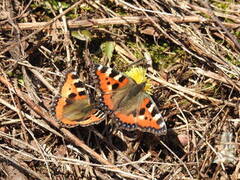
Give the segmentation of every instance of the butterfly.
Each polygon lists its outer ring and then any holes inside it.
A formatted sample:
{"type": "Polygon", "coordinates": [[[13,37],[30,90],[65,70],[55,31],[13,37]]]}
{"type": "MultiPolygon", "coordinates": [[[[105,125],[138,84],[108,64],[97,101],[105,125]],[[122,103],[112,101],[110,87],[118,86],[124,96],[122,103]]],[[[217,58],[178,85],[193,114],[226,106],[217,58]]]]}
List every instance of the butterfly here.
{"type": "Polygon", "coordinates": [[[65,74],[65,78],[63,83],[60,89],[60,94],[56,97],[54,102],[52,106],[52,113],[60,124],[65,127],[73,127],[78,125],[83,126],[87,126],[99,123],[105,119],[105,113],[100,110],[96,108],[94,104],[90,102],[90,99],[85,86],[84,83],[81,82],[79,77],[76,72],[72,71],[70,71],[65,74]]]}
{"type": "Polygon", "coordinates": [[[148,132],[153,133],[157,135],[165,135],[167,132],[167,128],[162,116],[159,111],[156,105],[150,96],[150,95],[145,92],[144,89],[146,82],[138,83],[133,79],[109,67],[97,64],[93,64],[92,73],[93,79],[97,87],[100,91],[100,97],[99,99],[100,103],[100,107],[105,111],[112,115],[118,126],[130,130],[138,129],[144,132],[148,132]]]}

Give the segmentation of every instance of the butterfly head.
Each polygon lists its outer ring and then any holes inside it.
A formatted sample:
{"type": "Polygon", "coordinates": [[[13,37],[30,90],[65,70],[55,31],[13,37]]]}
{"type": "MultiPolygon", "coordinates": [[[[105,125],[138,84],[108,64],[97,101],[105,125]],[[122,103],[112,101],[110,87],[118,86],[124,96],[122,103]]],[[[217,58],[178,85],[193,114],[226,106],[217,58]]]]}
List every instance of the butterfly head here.
{"type": "Polygon", "coordinates": [[[126,72],[125,73],[125,74],[133,79],[136,83],[140,85],[141,83],[141,86],[144,86],[143,89],[146,93],[151,94],[152,94],[152,86],[149,79],[146,78],[146,69],[145,69],[141,67],[136,67],[126,72]]]}

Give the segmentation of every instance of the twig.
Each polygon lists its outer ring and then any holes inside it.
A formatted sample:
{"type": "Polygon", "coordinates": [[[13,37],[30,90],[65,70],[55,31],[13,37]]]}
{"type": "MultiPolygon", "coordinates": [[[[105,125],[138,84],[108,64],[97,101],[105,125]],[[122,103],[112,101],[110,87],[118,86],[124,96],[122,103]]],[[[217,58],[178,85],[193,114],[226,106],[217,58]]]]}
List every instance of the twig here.
{"type": "MultiPolygon", "coordinates": [[[[84,0],[81,0],[77,2],[70,7],[54,18],[50,21],[45,23],[42,27],[38,27],[37,30],[27,36],[23,37],[22,39],[17,42],[13,43],[6,48],[1,51],[0,54],[0,55],[3,54],[8,51],[15,46],[20,43],[39,33],[40,32],[48,26],[50,26],[52,24],[58,19],[73,9],[79,5],[83,3],[84,0]]],[[[19,29],[21,29],[20,27],[19,29]]],[[[11,27],[10,28],[11,30],[11,27]]]]}
{"type": "MultiPolygon", "coordinates": [[[[151,18],[157,22],[161,21],[157,18],[153,16],[149,16],[149,18],[145,16],[124,16],[126,17],[121,17],[105,18],[97,19],[79,20],[77,21],[73,20],[67,21],[67,26],[71,29],[76,29],[82,27],[88,27],[106,25],[123,25],[132,24],[147,23],[152,21],[148,19],[151,18]]],[[[29,23],[19,23],[17,24],[20,30],[30,30],[41,29],[37,33],[44,29],[46,27],[51,25],[53,26],[48,28],[51,29],[60,29],[64,26],[62,22],[56,22],[52,25],[53,21],[52,23],[48,22],[33,22],[29,23]]],[[[189,22],[202,23],[209,21],[199,16],[183,16],[185,17],[169,16],[166,15],[162,17],[164,17],[169,20],[176,23],[191,23],[189,22]]],[[[230,28],[236,28],[240,27],[240,24],[224,23],[222,23],[226,26],[230,28]]],[[[1,27],[1,29],[6,30],[10,30],[13,28],[9,25],[5,25],[1,27]]]]}
{"type": "Polygon", "coordinates": [[[147,76],[155,81],[160,83],[165,86],[170,87],[178,91],[180,91],[187,94],[197,98],[202,99],[208,100],[218,105],[221,104],[225,104],[232,107],[236,107],[236,104],[230,102],[217,99],[210,97],[208,97],[199,93],[195,92],[194,91],[187,88],[183,87],[179,85],[174,85],[168,82],[161,78],[157,78],[153,76],[149,75],[147,75],[147,76]]]}
{"type": "Polygon", "coordinates": [[[225,32],[227,35],[232,41],[235,45],[235,46],[240,53],[240,45],[237,40],[235,36],[231,34],[228,30],[218,18],[211,9],[208,3],[204,1],[202,2],[201,0],[201,4],[202,4],[207,8],[211,18],[215,21],[215,23],[219,25],[225,32]]]}
{"type": "Polygon", "coordinates": [[[236,86],[239,86],[240,88],[240,85],[239,81],[230,80],[233,82],[231,83],[230,84],[228,79],[227,81],[225,77],[221,76],[218,74],[210,71],[206,71],[202,69],[198,68],[194,68],[195,72],[199,74],[203,75],[207,77],[209,77],[216,80],[232,86],[234,88],[239,91],[239,88],[236,86]],[[235,85],[232,84],[235,83],[235,85]]]}
{"type": "MultiPolygon", "coordinates": [[[[105,18],[97,19],[79,20],[77,21],[71,20],[67,22],[68,27],[72,29],[76,28],[85,27],[97,26],[106,25],[119,25],[134,24],[150,22],[148,17],[143,16],[126,16],[122,17],[105,18]]],[[[205,19],[204,19],[199,16],[187,16],[183,17],[171,16],[163,16],[167,19],[171,19],[170,20],[176,23],[199,22],[204,22],[207,20],[205,19]]],[[[30,23],[19,23],[17,24],[20,30],[27,30],[42,29],[47,26],[50,26],[53,22],[51,24],[48,22],[34,22],[30,23]]],[[[56,22],[48,29],[55,29],[53,28],[59,29],[63,27],[63,23],[61,22],[56,22]]],[[[13,28],[9,25],[5,25],[1,27],[1,29],[6,30],[10,30],[13,28]]],[[[151,16],[155,21],[159,21],[159,19],[155,17],[151,16]]]]}
{"type": "Polygon", "coordinates": [[[4,154],[0,151],[0,162],[5,160],[6,163],[10,163],[12,166],[16,166],[20,171],[25,171],[27,175],[28,174],[30,177],[31,175],[34,179],[38,179],[47,180],[50,179],[41,174],[37,173],[28,167],[27,167],[23,164],[22,164],[19,162],[18,162],[11,157],[11,158],[8,156],[4,154]]]}

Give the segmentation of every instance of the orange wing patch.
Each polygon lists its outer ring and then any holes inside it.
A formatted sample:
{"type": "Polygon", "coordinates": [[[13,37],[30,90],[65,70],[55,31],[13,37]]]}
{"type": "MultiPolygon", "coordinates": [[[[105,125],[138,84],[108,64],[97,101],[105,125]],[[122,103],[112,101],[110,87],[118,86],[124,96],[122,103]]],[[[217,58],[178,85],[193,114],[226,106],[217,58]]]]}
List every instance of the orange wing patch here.
{"type": "Polygon", "coordinates": [[[150,132],[156,134],[165,134],[166,132],[166,125],[161,115],[156,108],[156,106],[149,98],[145,98],[140,106],[139,110],[134,111],[128,115],[124,114],[124,112],[114,112],[115,115],[119,125],[125,128],[130,129],[137,129],[141,130],[145,132],[150,132]]]}
{"type": "Polygon", "coordinates": [[[95,74],[97,77],[100,85],[99,87],[102,92],[104,92],[103,99],[104,104],[107,105],[110,110],[113,110],[114,106],[114,105],[111,98],[112,96],[112,92],[125,86],[129,83],[129,80],[122,74],[110,68],[100,65],[95,64],[95,74]]]}

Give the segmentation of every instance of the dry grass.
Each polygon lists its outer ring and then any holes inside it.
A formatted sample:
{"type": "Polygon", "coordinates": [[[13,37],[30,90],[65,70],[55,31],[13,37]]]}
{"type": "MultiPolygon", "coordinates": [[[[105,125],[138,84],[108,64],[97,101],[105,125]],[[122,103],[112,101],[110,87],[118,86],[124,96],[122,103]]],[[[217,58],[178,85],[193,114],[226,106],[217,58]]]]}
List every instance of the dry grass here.
{"type": "Polygon", "coordinates": [[[154,0],[132,1],[115,0],[107,1],[62,1],[63,8],[54,1],[38,1],[2,0],[0,7],[0,85],[0,179],[65,179],[218,179],[240,179],[239,145],[240,141],[239,129],[240,119],[240,1],[212,1],[208,4],[204,1],[158,1],[154,0]],[[53,98],[58,90],[63,71],[71,67],[87,72],[86,62],[90,59],[101,64],[113,65],[118,69],[124,71],[132,64],[144,66],[150,64],[148,77],[154,80],[155,86],[154,98],[168,125],[168,134],[160,138],[150,134],[136,131],[130,132],[115,128],[114,123],[109,119],[101,124],[89,127],[77,127],[70,129],[61,128],[49,112],[53,98]],[[112,58],[106,58],[105,54],[101,52],[101,45],[108,41],[114,42],[115,47],[112,58]]]}

